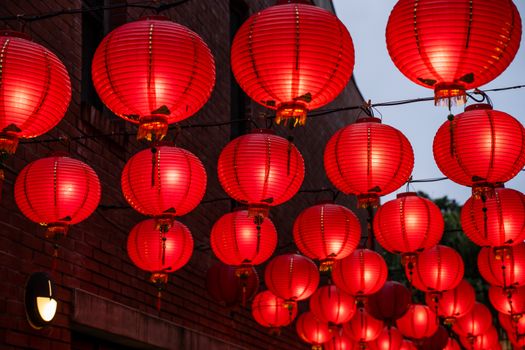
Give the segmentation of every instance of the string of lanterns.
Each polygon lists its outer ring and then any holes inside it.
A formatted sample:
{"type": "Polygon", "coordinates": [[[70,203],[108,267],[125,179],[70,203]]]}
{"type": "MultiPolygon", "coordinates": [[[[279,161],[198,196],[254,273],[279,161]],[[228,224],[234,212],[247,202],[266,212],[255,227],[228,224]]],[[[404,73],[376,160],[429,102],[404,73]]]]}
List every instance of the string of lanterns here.
{"type": "MultiPolygon", "coordinates": [[[[374,232],[380,245],[390,253],[401,254],[409,285],[426,293],[426,305],[412,303],[410,290],[397,282],[387,281],[387,264],[379,253],[358,244],[362,233],[357,218],[349,209],[334,203],[321,203],[304,210],[294,222],[293,237],[302,254],[284,254],[273,257],[278,235],[269,215],[270,208],[288,201],[300,190],[305,174],[303,157],[292,141],[276,135],[272,130],[256,129],[229,142],[220,154],[217,167],[219,182],[228,195],[246,207],[223,215],[212,228],[210,240],[213,252],[223,264],[213,266],[206,276],[211,295],[228,306],[252,300],[252,315],[258,323],[275,331],[292,323],[298,313],[297,302],[310,298],[310,311],[298,315],[295,327],[300,338],[317,349],[458,349],[458,341],[437,321],[440,315],[466,348],[478,350],[497,348],[498,335],[487,307],[475,301],[474,288],[463,279],[464,263],[456,250],[439,244],[445,226],[437,205],[410,192],[380,206],[379,198],[409,182],[414,162],[412,146],[401,132],[368,115],[336,132],[325,147],[324,166],[329,180],[341,193],[357,195],[359,208],[379,208],[374,218],[369,217],[369,236],[374,232]],[[259,281],[254,266],[267,262],[263,276],[268,291],[257,293],[259,281]],[[332,283],[320,286],[320,271],[331,272],[332,283]]],[[[189,228],[174,219],[188,213],[200,204],[206,189],[207,175],[197,155],[163,141],[170,124],[191,117],[208,101],[215,82],[215,63],[209,48],[196,33],[161,16],[151,16],[120,26],[104,38],[94,55],[92,71],[94,85],[102,101],[116,115],[139,126],[136,138],[154,141],[151,147],[132,156],[124,167],[121,179],[122,191],[132,209],[151,218],[137,224],[129,234],[127,252],[136,266],[151,273],[151,280],[162,289],[170,274],[183,267],[191,257],[193,241],[189,228]]],[[[483,247],[478,257],[479,274],[490,283],[489,300],[500,313],[499,319],[514,344],[522,347],[525,331],[523,322],[525,274],[525,195],[502,185],[525,167],[525,129],[515,118],[486,104],[474,104],[447,120],[435,134],[433,155],[442,173],[460,185],[472,187],[473,195],[462,208],[461,223],[469,239],[483,247]]],[[[256,102],[276,112],[275,123],[304,125],[308,112],[328,104],[339,95],[351,77],[355,60],[351,36],[336,16],[305,1],[282,1],[248,18],[232,41],[231,68],[240,86],[256,102]]],[[[488,3],[472,0],[451,5],[448,0],[420,1],[399,0],[392,12],[386,28],[387,47],[394,64],[413,82],[435,90],[435,103],[466,102],[466,91],[487,83],[504,71],[517,53],[521,36],[521,18],[512,0],[488,3]]],[[[2,93],[0,107],[6,117],[0,120],[0,150],[4,158],[15,152],[19,139],[42,135],[62,120],[72,95],[66,68],[55,55],[23,34],[5,31],[0,38],[2,93]]],[[[28,164],[17,177],[15,188],[16,203],[27,218],[47,227],[48,238],[66,235],[69,226],[87,218],[99,204],[100,184],[96,173],[87,165],[66,155],[55,154],[28,164]]]]}

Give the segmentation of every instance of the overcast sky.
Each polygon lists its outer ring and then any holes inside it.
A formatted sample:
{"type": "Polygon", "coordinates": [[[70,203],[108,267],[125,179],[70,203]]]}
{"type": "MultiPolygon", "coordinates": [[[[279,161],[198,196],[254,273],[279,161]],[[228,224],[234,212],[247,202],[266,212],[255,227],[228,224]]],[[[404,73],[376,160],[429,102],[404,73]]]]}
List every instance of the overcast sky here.
{"type": "MultiPolygon", "coordinates": [[[[354,43],[356,60],[354,74],[359,88],[366,99],[371,99],[373,103],[397,100],[433,96],[433,91],[413,83],[400,73],[391,60],[386,49],[385,36],[386,22],[396,0],[370,0],[366,1],[348,0],[333,0],[337,14],[349,30],[354,43]]],[[[383,117],[383,122],[392,126],[403,132],[411,142],[415,155],[414,179],[443,177],[434,161],[432,151],[432,142],[437,129],[446,119],[448,112],[446,107],[435,107],[431,101],[392,107],[383,107],[379,109],[383,117]]],[[[525,124],[525,89],[489,93],[495,108],[510,114],[525,124]]],[[[498,78],[480,89],[486,89],[518,85],[525,85],[525,40],[522,35],[521,46],[513,62],[498,78]]],[[[462,204],[467,200],[471,193],[470,189],[446,180],[441,182],[413,184],[413,189],[427,192],[433,198],[447,195],[457,200],[462,204]]],[[[517,177],[507,183],[507,187],[525,192],[525,172],[521,172],[517,177]]],[[[522,23],[525,16],[525,1],[515,1],[522,17],[522,23]]],[[[456,114],[462,111],[464,107],[455,107],[452,112],[456,114]]],[[[395,194],[385,197],[382,202],[394,198],[395,194]]],[[[398,191],[405,191],[404,187],[398,191]]]]}

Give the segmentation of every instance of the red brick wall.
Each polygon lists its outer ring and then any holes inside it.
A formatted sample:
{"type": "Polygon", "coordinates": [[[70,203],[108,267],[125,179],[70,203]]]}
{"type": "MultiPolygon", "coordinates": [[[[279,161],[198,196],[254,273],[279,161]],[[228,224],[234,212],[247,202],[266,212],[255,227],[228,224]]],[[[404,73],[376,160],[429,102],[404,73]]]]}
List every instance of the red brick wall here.
{"type": "MultiPolygon", "coordinates": [[[[126,206],[120,190],[120,174],[126,160],[141,148],[131,137],[107,137],[68,144],[55,143],[21,144],[14,158],[8,160],[0,208],[0,342],[2,349],[70,349],[71,339],[72,289],[79,288],[155,315],[156,289],[147,281],[148,274],[134,267],[126,255],[125,244],[129,230],[143,218],[130,209],[98,209],[90,218],[71,228],[68,237],[60,241],[58,265],[54,274],[60,305],[52,327],[39,331],[30,328],[25,317],[23,302],[24,286],[30,272],[42,270],[49,271],[52,264],[52,244],[43,238],[43,228],[25,218],[18,210],[13,197],[13,184],[17,174],[24,166],[56,149],[69,150],[73,156],[90,164],[99,175],[103,190],[101,204],[126,206]]],[[[208,239],[211,226],[220,216],[231,209],[230,201],[221,201],[202,205],[181,219],[192,231],[196,248],[189,264],[172,276],[163,297],[161,317],[186,327],[253,349],[305,349],[291,326],[278,338],[272,337],[252,320],[249,310],[238,309],[228,310],[211,300],[204,289],[206,269],[215,262],[208,239]]],[[[134,127],[121,121],[91,114],[89,110],[80,110],[82,24],[80,15],[65,15],[26,24],[25,30],[30,33],[35,41],[51,49],[65,64],[70,74],[73,91],[72,100],[65,118],[57,127],[39,139],[126,130],[134,131],[134,127]]],[[[217,83],[209,101],[203,109],[184,124],[226,121],[230,118],[229,16],[229,0],[190,1],[164,14],[189,27],[203,37],[214,54],[217,68],[217,83]]],[[[309,120],[306,127],[290,131],[284,128],[277,128],[279,135],[292,134],[305,159],[307,174],[302,189],[331,187],[323,171],[322,154],[326,141],[335,131],[355,118],[354,113],[343,112],[309,120]]],[[[208,188],[204,200],[226,197],[217,180],[216,163],[220,151],[230,138],[230,125],[221,127],[184,129],[177,139],[177,144],[198,155],[205,165],[208,176],[208,188]]],[[[291,246],[291,226],[297,213],[321,198],[329,198],[326,194],[299,194],[289,202],[272,210],[272,217],[278,229],[281,251],[293,251],[296,247],[291,246]]],[[[65,8],[79,8],[80,1],[53,0],[45,1],[7,1],[0,8],[0,16],[43,13],[65,8]]],[[[358,104],[363,101],[352,81],[342,95],[330,107],[358,104]]],[[[252,13],[274,3],[274,0],[261,1],[249,0],[248,5],[252,13]]],[[[152,12],[133,9],[128,11],[129,20],[152,12]]],[[[356,209],[353,199],[340,196],[338,202],[356,209]]],[[[17,21],[9,21],[1,24],[17,29],[17,21]]],[[[253,116],[257,116],[261,108],[252,102],[253,116]]]]}

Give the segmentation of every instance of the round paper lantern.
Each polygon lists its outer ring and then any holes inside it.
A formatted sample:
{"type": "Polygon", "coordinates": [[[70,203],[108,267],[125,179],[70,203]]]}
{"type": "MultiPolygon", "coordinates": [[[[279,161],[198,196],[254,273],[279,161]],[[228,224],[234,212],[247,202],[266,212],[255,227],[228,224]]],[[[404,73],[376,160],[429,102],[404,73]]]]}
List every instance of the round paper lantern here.
{"type": "Polygon", "coordinates": [[[343,292],[335,285],[319,287],[310,298],[310,311],[321,321],[331,325],[334,324],[336,325],[348,322],[355,314],[356,307],[354,298],[350,295],[343,292]]]}
{"type": "Polygon", "coordinates": [[[404,336],[409,338],[418,339],[426,338],[432,336],[437,330],[439,326],[438,319],[429,307],[425,305],[414,304],[410,306],[408,311],[400,318],[396,322],[397,327],[404,336]]]}
{"type": "Polygon", "coordinates": [[[354,63],[354,50],[351,37],[343,23],[333,14],[321,8],[292,1],[292,4],[282,4],[270,7],[253,15],[244,23],[236,34],[232,44],[231,57],[232,71],[242,89],[255,101],[264,106],[276,110],[276,120],[278,124],[283,120],[292,119],[294,125],[305,123],[307,111],[321,107],[334,100],[346,86],[352,74],[354,63]]]}
{"type": "Polygon", "coordinates": [[[501,326],[509,333],[517,332],[519,334],[525,334],[525,317],[514,315],[504,314],[500,312],[498,314],[498,319],[501,326]]]}
{"type": "Polygon", "coordinates": [[[475,337],[460,337],[461,342],[465,348],[473,350],[490,350],[494,349],[494,347],[498,342],[498,334],[496,329],[492,326],[485,332],[475,337]]]}
{"type": "Polygon", "coordinates": [[[411,280],[414,287],[424,292],[429,292],[434,294],[453,289],[461,282],[464,272],[464,264],[460,254],[452,248],[442,245],[438,245],[423,252],[416,257],[414,263],[408,263],[405,267],[406,276],[411,280]]]}
{"type": "Polygon", "coordinates": [[[330,340],[333,335],[331,330],[327,324],[319,320],[310,312],[303,312],[298,318],[296,322],[296,330],[299,337],[304,341],[312,345],[312,349],[318,350],[322,350],[322,344],[330,340]]]}
{"type": "Polygon", "coordinates": [[[399,350],[417,350],[417,346],[411,341],[404,339],[399,350]]]}
{"type": "Polygon", "coordinates": [[[484,195],[490,198],[493,194],[493,187],[511,179],[525,166],[525,131],[521,123],[513,117],[503,112],[495,110],[488,104],[474,104],[465,108],[465,112],[457,115],[451,120],[445,122],[438,130],[433,142],[433,151],[435,160],[440,170],[451,180],[459,184],[472,187],[473,194],[478,197],[484,195]]]}
{"type": "Polygon", "coordinates": [[[335,284],[342,290],[347,293],[360,298],[367,296],[376,292],[383,286],[386,280],[388,272],[386,264],[381,255],[374,251],[367,249],[356,249],[349,257],[339,260],[334,263],[332,271],[332,278],[335,284]]]}
{"type": "Polygon", "coordinates": [[[174,217],[186,214],[195,208],[201,201],[205,193],[207,177],[204,167],[198,158],[188,151],[174,146],[163,145],[140,151],[128,160],[122,173],[121,180],[122,191],[128,203],[136,210],[142,214],[156,217],[161,229],[167,229],[174,217]]]}
{"type": "Polygon", "coordinates": [[[292,305],[297,301],[306,299],[314,293],[319,283],[320,276],[315,263],[306,257],[298,254],[285,254],[274,257],[268,264],[265,269],[265,283],[268,289],[277,296],[285,299],[287,305],[292,305]]]}
{"type": "Polygon", "coordinates": [[[373,341],[368,344],[368,349],[373,350],[400,350],[403,342],[403,337],[400,331],[394,327],[384,327],[377,338],[373,341]]]}
{"type": "Polygon", "coordinates": [[[359,343],[355,342],[349,337],[342,333],[336,332],[334,336],[327,342],[323,344],[323,349],[326,350],[361,350],[359,343]]]}
{"type": "Polygon", "coordinates": [[[321,261],[321,270],[325,271],[331,268],[334,260],[345,258],[353,252],[359,243],[361,232],[361,228],[360,223],[355,214],[351,211],[343,206],[332,203],[323,203],[308,208],[301,212],[295,221],[293,229],[294,240],[299,250],[305,255],[311,258],[321,261]]]}
{"type": "Polygon", "coordinates": [[[476,302],[472,310],[467,314],[457,319],[452,329],[461,336],[468,337],[468,336],[473,337],[484,334],[492,325],[492,316],[488,308],[484,305],[480,303],[476,302]]]}
{"type": "Polygon", "coordinates": [[[383,329],[384,324],[383,321],[373,318],[366,310],[362,308],[358,308],[353,318],[347,323],[343,323],[343,330],[345,334],[355,341],[361,343],[361,344],[375,340],[379,335],[383,329]]]}
{"type": "Polygon", "coordinates": [[[436,310],[439,316],[445,318],[445,323],[452,324],[456,318],[466,315],[473,307],[475,303],[475,298],[476,296],[474,288],[464,279],[453,289],[444,292],[437,298],[431,293],[427,293],[425,297],[426,303],[432,310],[436,310]]]}
{"type": "Polygon", "coordinates": [[[267,219],[259,223],[255,224],[253,218],[249,218],[247,210],[239,210],[226,214],[219,219],[212,227],[210,239],[212,250],[219,260],[228,265],[240,266],[239,274],[251,271],[251,266],[261,264],[271,257],[277,244],[277,232],[271,220],[267,219]]]}
{"type": "Polygon", "coordinates": [[[509,287],[516,287],[525,285],[525,243],[520,243],[513,246],[501,248],[482,248],[478,256],[478,268],[481,275],[489,284],[506,288],[509,287]]]}
{"type": "Polygon", "coordinates": [[[131,260],[138,268],[148,271],[152,273],[151,280],[156,283],[166,283],[168,278],[168,274],[176,271],[186,265],[191,257],[193,250],[193,239],[189,230],[185,225],[175,220],[167,231],[159,233],[155,219],[147,219],[135,225],[128,236],[127,245],[127,251],[131,260]]]}
{"type": "Polygon", "coordinates": [[[84,220],[92,214],[99,204],[101,189],[98,176],[91,167],[80,161],[64,155],[56,154],[32,162],[22,169],[17,177],[14,188],[15,200],[19,208],[26,217],[32,221],[47,227],[46,237],[50,238],[66,234],[70,225],[76,224],[84,220]]]}
{"type": "Polygon", "coordinates": [[[113,113],[126,120],[139,125],[138,139],[162,139],[167,132],[168,125],[185,119],[196,113],[208,100],[215,82],[215,64],[211,52],[200,36],[183,26],[173,22],[162,16],[151,16],[119,26],[104,38],[95,52],[92,65],[92,77],[95,88],[102,101],[113,113]]]}
{"type": "Polygon", "coordinates": [[[388,51],[395,65],[407,78],[424,87],[434,89],[436,102],[443,99],[449,103],[466,100],[466,90],[481,86],[491,81],[504,71],[513,59],[519,47],[521,36],[521,20],[518,12],[512,1],[507,1],[488,4],[482,0],[475,0],[451,3],[447,0],[425,1],[399,0],[391,12],[386,29],[386,38],[388,51]]]}
{"type": "Polygon", "coordinates": [[[443,326],[439,326],[438,329],[431,337],[425,338],[421,341],[420,340],[419,348],[423,350],[443,350],[447,344],[449,338],[447,330],[443,326]]]}
{"type": "Polygon", "coordinates": [[[380,119],[370,117],[358,119],[354,124],[346,126],[335,133],[328,142],[324,154],[324,166],[328,177],[335,187],[344,193],[357,195],[359,207],[375,206],[379,205],[379,197],[390,193],[396,190],[408,180],[413,168],[414,160],[413,150],[407,138],[395,128],[382,124],[380,119]]]}
{"type": "Polygon", "coordinates": [[[292,142],[273,134],[271,130],[258,130],[253,131],[249,134],[243,135],[228,143],[219,156],[218,165],[218,177],[223,188],[229,196],[242,203],[247,205],[251,216],[267,216],[269,207],[278,205],[287,201],[297,193],[304,179],[304,161],[301,154],[292,142]]]}
{"type": "Polygon", "coordinates": [[[257,273],[253,267],[250,269],[250,273],[237,277],[236,268],[219,262],[209,268],[206,275],[206,287],[209,294],[213,299],[227,307],[233,307],[239,304],[245,305],[247,301],[251,300],[256,293],[259,287],[259,279],[257,273]]]}
{"type": "Polygon", "coordinates": [[[366,305],[367,310],[373,317],[384,321],[388,324],[392,324],[396,320],[405,314],[408,310],[410,306],[412,297],[410,291],[402,284],[396,281],[387,281],[379,291],[369,296],[366,305]]]}
{"type": "Polygon", "coordinates": [[[492,197],[482,199],[474,197],[469,198],[461,210],[461,226],[467,237],[476,244],[482,246],[491,246],[498,247],[517,244],[524,241],[525,237],[525,196],[520,192],[512,189],[500,188],[496,188],[492,197]]]}
{"type": "Polygon", "coordinates": [[[415,192],[405,192],[397,195],[396,199],[386,202],[377,211],[373,223],[375,237],[382,247],[390,252],[407,256],[413,256],[418,252],[434,246],[439,243],[443,233],[444,223],[440,209],[432,201],[419,197],[415,192]]]}
{"type": "Polygon", "coordinates": [[[461,349],[458,343],[455,339],[449,337],[446,346],[442,349],[445,350],[461,350],[461,349]]]}
{"type": "Polygon", "coordinates": [[[29,35],[13,31],[4,30],[0,33],[1,59],[1,79],[2,93],[0,97],[0,108],[2,115],[0,122],[0,153],[13,154],[16,150],[19,138],[32,138],[44,134],[58,124],[64,116],[71,99],[71,86],[68,73],[64,65],[55,54],[44,47],[32,41],[29,35]]]}
{"type": "Polygon", "coordinates": [[[513,288],[509,288],[505,289],[501,287],[495,286],[491,286],[489,289],[489,299],[494,308],[501,313],[512,315],[521,315],[525,310],[525,287],[513,288]]]}
{"type": "Polygon", "coordinates": [[[287,326],[294,320],[297,315],[297,305],[293,305],[290,307],[285,307],[285,300],[276,296],[271,291],[263,291],[256,295],[252,303],[252,315],[257,322],[264,327],[272,328],[277,332],[279,328],[287,326]]]}

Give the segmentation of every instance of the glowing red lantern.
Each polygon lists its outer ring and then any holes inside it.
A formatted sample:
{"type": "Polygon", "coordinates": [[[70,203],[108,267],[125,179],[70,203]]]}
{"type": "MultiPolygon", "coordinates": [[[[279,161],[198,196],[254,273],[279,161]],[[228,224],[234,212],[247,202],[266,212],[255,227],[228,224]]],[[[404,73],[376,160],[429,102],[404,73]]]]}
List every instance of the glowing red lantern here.
{"type": "Polygon", "coordinates": [[[47,227],[46,237],[50,238],[66,234],[70,225],[76,224],[84,220],[93,213],[99,203],[101,190],[98,176],[90,166],[78,160],[59,154],[34,161],[27,165],[18,175],[14,187],[15,201],[24,215],[32,221],[47,227]]]}
{"type": "Polygon", "coordinates": [[[285,300],[276,296],[271,291],[264,291],[256,295],[252,303],[252,315],[257,322],[264,327],[272,328],[273,330],[278,332],[279,329],[288,325],[294,320],[297,315],[297,305],[295,304],[289,307],[285,306],[285,300]]]}
{"type": "Polygon", "coordinates": [[[257,273],[253,267],[251,268],[249,273],[239,276],[236,273],[237,269],[219,262],[209,268],[206,275],[206,285],[209,295],[216,301],[228,307],[232,307],[239,304],[245,305],[247,301],[251,300],[254,295],[256,294],[259,287],[259,279],[257,273]]]}
{"type": "Polygon", "coordinates": [[[356,123],[346,126],[335,133],[327,144],[324,154],[324,166],[328,177],[335,187],[344,193],[357,195],[359,207],[374,206],[379,205],[379,197],[395,191],[407,181],[412,171],[414,162],[413,150],[407,138],[395,128],[382,124],[380,118],[359,118],[356,123]]]}
{"type": "Polygon", "coordinates": [[[68,73],[63,64],[56,55],[44,47],[32,41],[28,34],[5,30],[0,32],[0,44],[2,48],[1,73],[2,93],[0,97],[0,108],[2,115],[0,122],[0,153],[14,154],[16,150],[19,138],[32,138],[44,134],[56,125],[63,118],[71,99],[71,86],[68,73]]]}
{"type": "Polygon", "coordinates": [[[359,343],[355,342],[349,337],[342,333],[337,332],[329,341],[323,344],[323,350],[361,350],[359,343]]]}
{"type": "Polygon", "coordinates": [[[417,350],[417,346],[411,341],[404,339],[399,350],[417,350]]]}
{"type": "Polygon", "coordinates": [[[148,271],[152,273],[151,282],[166,284],[168,278],[168,274],[176,271],[186,265],[191,257],[193,250],[193,239],[189,230],[185,225],[175,220],[167,231],[159,233],[154,219],[147,219],[135,225],[128,236],[127,245],[127,251],[131,260],[138,268],[148,271]]]}
{"type": "Polygon", "coordinates": [[[319,283],[320,276],[315,263],[308,258],[304,256],[296,254],[285,254],[274,257],[268,264],[265,269],[265,283],[268,289],[277,296],[285,299],[287,304],[292,305],[297,301],[306,299],[314,293],[319,283]]]}
{"type": "Polygon", "coordinates": [[[332,278],[334,282],[339,288],[347,293],[359,298],[375,293],[383,286],[386,280],[388,272],[386,264],[381,255],[374,251],[367,249],[356,249],[351,255],[344,259],[336,261],[333,266],[332,273],[332,278]]]}
{"type": "Polygon", "coordinates": [[[466,91],[486,84],[503,72],[513,59],[519,47],[521,36],[521,20],[518,12],[512,1],[487,5],[486,1],[478,0],[452,3],[446,0],[416,2],[409,0],[399,0],[393,9],[386,28],[386,38],[389,54],[397,68],[408,78],[414,82],[425,87],[434,89],[436,104],[439,100],[458,101],[466,101],[466,91]]]}
{"type": "Polygon", "coordinates": [[[348,322],[355,314],[356,307],[354,298],[350,295],[343,292],[335,285],[319,287],[310,298],[310,311],[321,321],[330,324],[340,324],[348,322]]]}
{"type": "Polygon", "coordinates": [[[405,286],[398,282],[394,281],[387,281],[379,291],[369,296],[366,305],[367,311],[375,318],[385,321],[387,324],[391,324],[406,313],[410,306],[412,297],[410,291],[405,286]]]}
{"type": "Polygon", "coordinates": [[[476,104],[465,107],[465,112],[457,115],[451,120],[445,122],[436,133],[433,144],[433,151],[435,160],[440,170],[451,180],[462,185],[472,187],[473,195],[480,196],[484,194],[489,198],[492,194],[494,186],[512,179],[525,166],[525,131],[520,122],[513,117],[503,112],[495,110],[488,104],[476,104]]]}
{"type": "Polygon", "coordinates": [[[425,338],[419,343],[420,349],[429,350],[443,350],[447,343],[449,338],[447,330],[443,326],[439,326],[438,329],[431,337],[425,338]]]}
{"type": "Polygon", "coordinates": [[[504,288],[511,287],[516,287],[525,285],[525,243],[520,243],[513,246],[501,248],[482,248],[477,258],[478,268],[481,275],[489,284],[499,286],[504,288]]]}
{"type": "Polygon", "coordinates": [[[271,220],[267,219],[262,222],[255,224],[253,218],[248,218],[248,211],[244,210],[238,210],[221,217],[212,227],[210,239],[212,249],[218,259],[227,264],[241,267],[239,273],[250,272],[251,266],[261,264],[271,257],[277,244],[277,232],[271,220]]]}
{"type": "Polygon", "coordinates": [[[243,135],[228,143],[221,153],[218,162],[218,177],[223,188],[229,196],[242,203],[247,205],[251,216],[267,216],[269,207],[278,205],[287,201],[297,193],[304,179],[304,161],[301,154],[292,142],[273,134],[272,130],[255,130],[249,134],[243,135]]]}
{"type": "Polygon", "coordinates": [[[498,314],[498,319],[500,324],[508,333],[512,333],[525,334],[525,317],[516,317],[519,315],[514,315],[504,314],[500,312],[498,314]]]}
{"type": "Polygon", "coordinates": [[[333,335],[329,325],[319,320],[310,312],[306,312],[301,314],[298,318],[296,322],[296,329],[297,333],[302,340],[312,345],[312,349],[318,350],[322,349],[322,344],[329,341],[333,335]]]}
{"type": "Polygon", "coordinates": [[[276,109],[276,123],[291,118],[295,124],[305,124],[307,111],[318,108],[332,101],[346,86],[352,74],[354,63],[354,50],[351,37],[343,23],[333,14],[321,8],[291,1],[295,3],[272,6],[251,16],[241,27],[237,33],[232,44],[231,57],[232,71],[243,90],[255,101],[271,109],[276,109]]]}
{"type": "Polygon", "coordinates": [[[413,304],[405,314],[400,318],[396,322],[397,327],[402,334],[406,337],[416,339],[426,338],[432,336],[437,330],[439,325],[437,317],[428,306],[425,305],[413,304]]]}
{"type": "Polygon", "coordinates": [[[382,247],[390,252],[407,256],[413,256],[418,252],[434,246],[439,243],[443,233],[444,223],[440,209],[432,201],[419,197],[415,192],[399,193],[396,199],[384,203],[378,210],[374,218],[373,224],[375,237],[382,247]]]}
{"type": "Polygon", "coordinates": [[[305,255],[313,259],[321,260],[321,270],[325,271],[329,269],[335,260],[344,258],[351,254],[355,249],[359,242],[361,234],[361,228],[360,223],[355,214],[351,211],[343,206],[331,203],[323,203],[308,208],[301,212],[295,221],[293,229],[294,240],[299,250],[305,255]]]}
{"type": "Polygon", "coordinates": [[[354,340],[362,344],[368,342],[375,340],[379,335],[383,329],[384,324],[383,321],[373,318],[366,310],[362,308],[358,308],[353,318],[347,323],[343,324],[343,329],[344,333],[354,340]]]}
{"type": "Polygon", "coordinates": [[[456,319],[456,322],[453,327],[453,330],[461,336],[468,337],[475,337],[483,334],[491,327],[492,323],[492,316],[488,308],[484,305],[480,303],[476,302],[472,310],[466,315],[456,319]]]}
{"type": "Polygon", "coordinates": [[[436,310],[439,316],[445,318],[445,322],[450,324],[454,322],[456,318],[466,315],[474,306],[476,297],[474,288],[464,279],[463,279],[456,288],[444,292],[437,298],[431,293],[427,293],[425,298],[427,305],[431,307],[432,310],[436,310]]]}
{"type": "Polygon", "coordinates": [[[458,343],[455,339],[449,337],[446,346],[442,349],[445,350],[461,350],[461,349],[458,343]]]}
{"type": "Polygon", "coordinates": [[[416,257],[413,264],[409,262],[405,267],[405,271],[409,280],[411,280],[414,287],[424,292],[429,292],[434,294],[448,290],[454,289],[461,282],[464,272],[464,264],[460,254],[452,248],[442,245],[438,245],[423,252],[416,257]]]}
{"type": "Polygon", "coordinates": [[[475,337],[461,337],[460,340],[464,347],[468,349],[475,350],[490,350],[494,349],[494,347],[498,342],[498,334],[496,329],[492,326],[485,332],[475,337]]]}
{"type": "Polygon", "coordinates": [[[488,293],[490,302],[496,310],[502,313],[513,315],[519,315],[525,312],[525,287],[513,288],[509,288],[505,289],[501,287],[495,286],[491,286],[488,293]]]}
{"type": "Polygon", "coordinates": [[[177,147],[165,145],[144,150],[139,152],[129,159],[124,168],[121,178],[122,191],[129,204],[136,210],[142,214],[155,217],[162,230],[168,228],[174,217],[186,214],[195,208],[201,201],[205,193],[207,177],[204,167],[198,158],[188,151],[177,147]]]}
{"type": "Polygon", "coordinates": [[[388,326],[383,328],[378,337],[373,341],[368,344],[368,349],[373,350],[400,350],[403,342],[403,337],[400,331],[394,327],[388,326]]]}
{"type": "Polygon", "coordinates": [[[461,211],[461,225],[464,232],[471,241],[480,246],[491,246],[498,247],[516,244],[522,242],[525,238],[525,196],[520,192],[512,189],[500,188],[496,188],[494,192],[494,196],[487,198],[480,198],[472,197],[467,200],[461,211]]]}
{"type": "Polygon", "coordinates": [[[139,125],[138,138],[153,139],[162,139],[167,133],[168,125],[185,119],[196,113],[208,100],[215,82],[215,64],[211,52],[200,36],[183,26],[173,22],[162,16],[152,16],[122,25],[107,35],[100,44],[93,57],[92,72],[93,83],[102,101],[113,113],[126,120],[139,125]]]}

